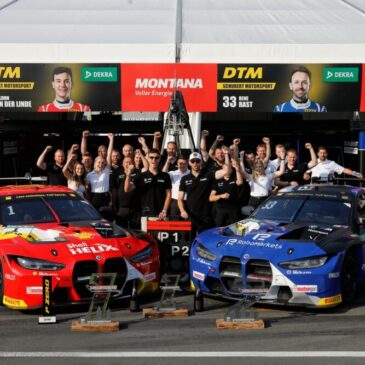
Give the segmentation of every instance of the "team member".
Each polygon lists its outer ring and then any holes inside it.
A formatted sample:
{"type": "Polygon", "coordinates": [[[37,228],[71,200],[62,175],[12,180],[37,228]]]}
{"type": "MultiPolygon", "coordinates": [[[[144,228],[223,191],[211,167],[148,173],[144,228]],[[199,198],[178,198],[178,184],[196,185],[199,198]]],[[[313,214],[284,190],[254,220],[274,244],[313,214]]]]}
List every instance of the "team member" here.
{"type": "Polygon", "coordinates": [[[228,225],[239,220],[240,214],[240,190],[243,186],[243,179],[238,161],[232,158],[231,163],[235,171],[227,172],[222,179],[216,180],[213,184],[212,190],[209,199],[210,202],[214,202],[213,209],[213,215],[215,226],[219,227],[228,225]]]}
{"type": "Polygon", "coordinates": [[[207,169],[213,171],[213,172],[222,169],[223,166],[225,162],[225,156],[221,147],[217,147],[220,142],[223,142],[224,138],[222,135],[217,135],[217,136],[209,151],[209,158],[207,162],[207,169]]]}
{"type": "Polygon", "coordinates": [[[270,138],[266,137],[263,137],[262,141],[264,142],[262,143],[260,143],[256,148],[256,158],[264,162],[265,167],[267,167],[268,163],[270,160],[271,155],[271,151],[270,138]]]}
{"type": "Polygon", "coordinates": [[[322,180],[327,181],[330,174],[334,174],[335,173],[340,174],[345,173],[343,174],[351,175],[357,178],[363,178],[363,175],[360,173],[344,167],[331,160],[327,160],[328,154],[327,149],[321,145],[318,149],[317,156],[318,156],[317,165],[303,175],[305,180],[310,180],[310,174],[312,178],[319,178],[322,180]]]}
{"type": "Polygon", "coordinates": [[[144,172],[139,175],[132,181],[131,175],[134,169],[134,168],[131,164],[126,172],[125,185],[125,192],[129,192],[137,188],[141,199],[142,216],[152,216],[157,217],[162,220],[167,216],[167,211],[168,211],[171,199],[171,181],[169,176],[167,173],[159,171],[160,154],[158,150],[154,149],[151,149],[148,154],[147,159],[148,157],[149,166],[148,171],[144,172]]]}
{"type": "Polygon", "coordinates": [[[211,214],[211,205],[209,202],[209,197],[214,179],[220,179],[231,170],[228,149],[225,153],[225,163],[222,169],[214,172],[206,169],[202,169],[202,157],[200,153],[196,152],[191,153],[189,159],[189,164],[192,172],[182,177],[179,188],[178,205],[182,218],[186,219],[191,218],[193,225],[192,229],[193,234],[209,228],[213,226],[213,222],[211,214]],[[185,193],[186,195],[186,201],[184,201],[185,193]]]}
{"type": "MultiPolygon", "coordinates": [[[[178,169],[177,162],[177,153],[178,155],[177,147],[177,143],[174,141],[169,141],[166,146],[166,155],[164,154],[161,159],[160,166],[162,168],[163,168],[167,160],[169,160],[169,164],[168,171],[174,171],[178,169]]],[[[159,150],[160,150],[160,144],[159,140],[160,140],[162,136],[162,132],[157,131],[155,133],[154,131],[153,148],[159,150]]]]}
{"type": "Polygon", "coordinates": [[[133,158],[134,151],[133,146],[132,146],[129,144],[125,144],[122,148],[122,153],[124,157],[131,157],[133,158]]]}
{"type": "Polygon", "coordinates": [[[85,168],[85,172],[88,173],[92,171],[93,167],[93,159],[90,153],[89,152],[85,152],[87,153],[82,154],[82,158],[81,162],[82,162],[85,168]]]}
{"type": "MultiPolygon", "coordinates": [[[[280,157],[282,154],[283,152],[286,156],[286,149],[284,145],[282,144],[277,144],[275,147],[275,154],[277,158],[268,162],[267,168],[268,172],[270,172],[272,173],[279,169],[280,164],[281,160],[280,157]]],[[[287,162],[287,158],[285,161],[287,162]]]]}
{"type": "Polygon", "coordinates": [[[248,174],[244,168],[241,170],[244,178],[249,182],[251,192],[250,193],[250,198],[248,204],[255,208],[265,200],[269,196],[272,187],[273,179],[280,176],[284,173],[285,165],[285,157],[284,153],[280,156],[281,160],[280,169],[272,173],[267,172],[264,163],[261,159],[256,159],[252,170],[252,174],[248,174]]]}
{"type": "Polygon", "coordinates": [[[173,217],[180,217],[180,211],[178,207],[178,202],[179,190],[180,182],[183,176],[187,175],[191,172],[188,168],[188,162],[186,157],[182,156],[178,156],[177,163],[178,169],[174,171],[169,171],[170,162],[169,159],[173,159],[173,156],[169,156],[167,159],[163,169],[164,172],[168,172],[171,180],[172,186],[172,197],[170,207],[170,211],[169,215],[173,217]]]}
{"type": "MultiPolygon", "coordinates": [[[[112,192],[112,203],[113,209],[116,219],[116,223],[124,227],[135,228],[139,228],[140,214],[140,200],[137,194],[137,190],[133,189],[132,191],[126,192],[125,189],[126,172],[130,170],[130,166],[134,167],[132,158],[127,156],[123,159],[122,166],[114,176],[111,190],[112,192]]],[[[141,172],[139,169],[134,168],[130,172],[130,181],[134,182],[136,178],[141,172]]]]}
{"type": "Polygon", "coordinates": [[[93,171],[87,174],[86,178],[89,189],[88,194],[89,199],[92,205],[98,210],[109,205],[110,197],[109,191],[110,177],[111,172],[110,168],[111,167],[107,165],[107,161],[103,157],[99,156],[94,159],[94,167],[93,171]]]}
{"type": "Polygon", "coordinates": [[[67,112],[71,111],[82,112],[90,112],[90,106],[82,104],[71,99],[72,79],[72,72],[70,68],[66,67],[58,67],[53,70],[52,75],[52,86],[54,90],[55,94],[55,99],[51,102],[47,104],[39,106],[38,112],[67,112]]]}
{"type": "Polygon", "coordinates": [[[67,186],[67,180],[62,171],[65,163],[65,156],[64,152],[60,149],[56,149],[54,156],[54,163],[45,163],[46,155],[54,148],[48,145],[39,157],[37,161],[37,166],[46,172],[48,176],[48,185],[62,185],[67,186]]]}
{"type": "Polygon", "coordinates": [[[88,193],[89,199],[91,203],[96,209],[100,210],[105,207],[109,206],[110,199],[110,195],[109,191],[110,187],[111,165],[111,156],[113,148],[113,136],[110,132],[108,135],[109,140],[109,144],[107,154],[107,159],[99,155],[95,158],[94,163],[94,170],[87,174],[86,178],[88,186],[88,193]]]}
{"type": "Polygon", "coordinates": [[[280,188],[288,186],[298,186],[304,184],[305,182],[303,178],[304,173],[309,169],[310,169],[317,165],[317,161],[314,149],[310,143],[306,143],[305,148],[309,150],[311,157],[310,162],[306,163],[305,162],[300,164],[297,163],[297,152],[293,149],[288,150],[287,155],[287,162],[285,166],[284,174],[279,177],[276,181],[276,185],[280,188]]]}
{"type": "Polygon", "coordinates": [[[70,154],[66,163],[63,168],[63,173],[67,180],[68,187],[73,190],[77,193],[82,197],[86,197],[87,187],[85,168],[83,164],[77,161],[73,164],[72,173],[70,167],[74,159],[74,155],[70,154]]]}
{"type": "Polygon", "coordinates": [[[289,101],[275,106],[274,112],[327,112],[326,107],[314,102],[309,99],[308,94],[311,88],[311,73],[305,66],[300,66],[292,71],[290,77],[289,88],[292,92],[292,99],[289,101]]]}

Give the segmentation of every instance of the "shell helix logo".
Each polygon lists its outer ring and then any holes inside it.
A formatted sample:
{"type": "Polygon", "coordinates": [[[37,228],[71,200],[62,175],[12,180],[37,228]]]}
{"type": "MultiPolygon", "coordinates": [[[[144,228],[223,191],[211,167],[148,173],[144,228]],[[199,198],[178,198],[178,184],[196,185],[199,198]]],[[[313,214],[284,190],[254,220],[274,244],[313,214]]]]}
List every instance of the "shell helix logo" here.
{"type": "Polygon", "coordinates": [[[3,79],[19,79],[21,76],[21,69],[19,66],[15,67],[7,66],[0,66],[0,78],[3,79]]]}

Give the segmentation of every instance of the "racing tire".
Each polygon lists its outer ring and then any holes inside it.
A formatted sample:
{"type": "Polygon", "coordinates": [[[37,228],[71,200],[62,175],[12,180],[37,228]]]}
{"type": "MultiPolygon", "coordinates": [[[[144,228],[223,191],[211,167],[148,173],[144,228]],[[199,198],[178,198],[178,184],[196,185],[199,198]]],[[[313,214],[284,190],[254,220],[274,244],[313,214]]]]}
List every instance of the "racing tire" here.
{"type": "Polygon", "coordinates": [[[5,305],[3,304],[4,288],[4,277],[2,265],[1,260],[0,261],[0,306],[1,306],[5,305]]]}
{"type": "Polygon", "coordinates": [[[203,312],[204,310],[204,298],[203,293],[199,290],[201,289],[197,289],[194,296],[194,311],[197,312],[203,312]]]}
{"type": "Polygon", "coordinates": [[[350,253],[345,256],[342,267],[341,274],[341,287],[342,303],[346,305],[352,301],[356,295],[358,287],[357,280],[357,264],[356,260],[353,255],[350,253]]]}

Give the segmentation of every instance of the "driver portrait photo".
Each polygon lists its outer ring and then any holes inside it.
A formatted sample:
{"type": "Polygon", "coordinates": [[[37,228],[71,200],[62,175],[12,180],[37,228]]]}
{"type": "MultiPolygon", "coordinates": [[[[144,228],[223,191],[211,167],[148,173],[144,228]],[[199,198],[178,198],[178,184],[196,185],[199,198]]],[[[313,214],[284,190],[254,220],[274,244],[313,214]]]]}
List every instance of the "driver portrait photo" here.
{"type": "Polygon", "coordinates": [[[292,97],[289,101],[276,105],[273,112],[327,112],[326,107],[315,102],[309,99],[309,93],[311,89],[311,72],[307,68],[303,66],[299,66],[291,72],[289,83],[289,88],[292,93],[292,97]]]}
{"type": "Polygon", "coordinates": [[[42,105],[38,107],[38,112],[90,112],[90,106],[83,104],[71,99],[71,92],[73,83],[72,78],[72,70],[67,67],[56,67],[52,73],[52,87],[54,90],[55,96],[53,101],[47,104],[42,105]]]}

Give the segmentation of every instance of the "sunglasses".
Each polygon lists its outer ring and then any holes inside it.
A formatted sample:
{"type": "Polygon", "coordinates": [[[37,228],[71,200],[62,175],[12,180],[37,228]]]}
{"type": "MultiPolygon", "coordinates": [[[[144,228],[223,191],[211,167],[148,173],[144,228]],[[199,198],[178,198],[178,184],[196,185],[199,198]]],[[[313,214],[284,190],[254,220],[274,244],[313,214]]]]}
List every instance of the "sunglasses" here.
{"type": "Polygon", "coordinates": [[[149,156],[149,159],[153,160],[157,160],[161,157],[157,156],[149,156]]]}
{"type": "Polygon", "coordinates": [[[194,163],[198,163],[202,162],[198,159],[193,159],[189,161],[194,164],[194,163]]]}

